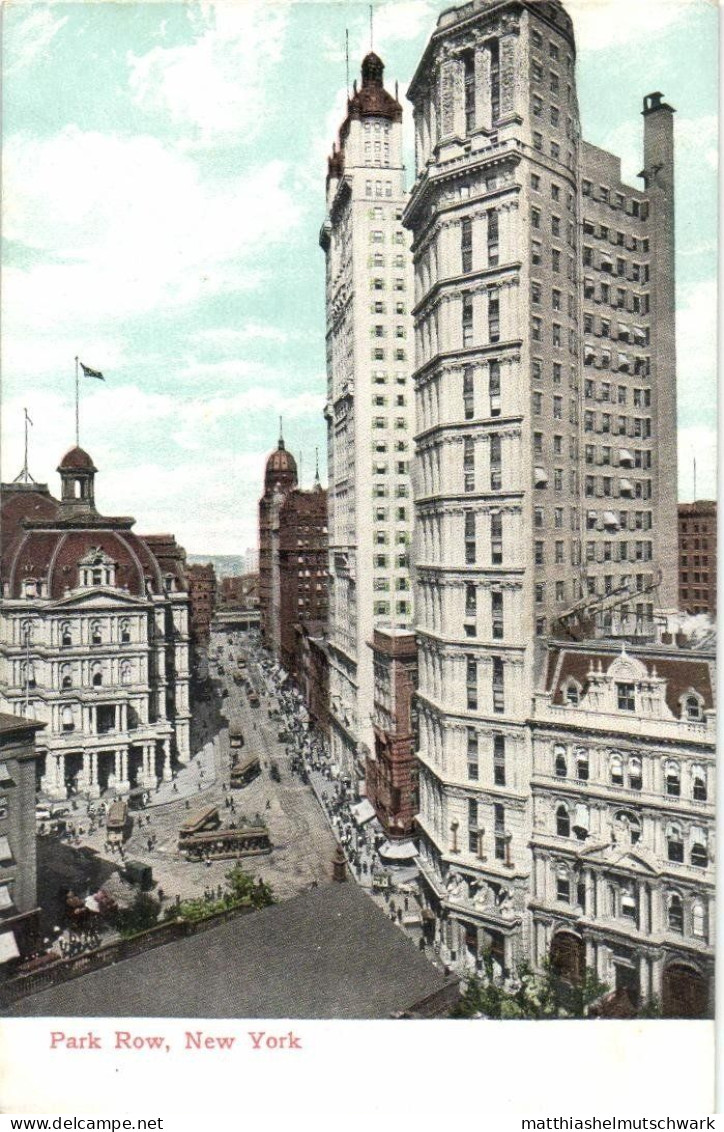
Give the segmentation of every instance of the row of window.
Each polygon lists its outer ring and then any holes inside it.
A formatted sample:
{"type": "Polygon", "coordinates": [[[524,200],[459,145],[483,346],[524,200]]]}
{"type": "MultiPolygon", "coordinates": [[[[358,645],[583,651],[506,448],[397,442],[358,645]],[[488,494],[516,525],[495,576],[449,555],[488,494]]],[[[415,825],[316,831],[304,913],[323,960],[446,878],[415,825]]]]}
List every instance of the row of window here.
{"type": "MultiPolygon", "coordinates": [[[[542,266],[545,262],[545,251],[550,251],[550,266],[553,274],[562,274],[562,251],[556,247],[545,248],[539,240],[533,239],[531,243],[531,258],[533,266],[542,266]]],[[[574,282],[576,278],[575,259],[572,255],[568,255],[566,277],[570,282],[574,282]]]]}
{"type": "Polygon", "coordinates": [[[375,601],[373,604],[373,609],[375,616],[385,616],[391,614],[392,608],[397,615],[410,616],[412,609],[411,603],[406,601],[399,601],[392,604],[387,601],[375,601]]]}
{"type": "MultiPolygon", "coordinates": [[[[613,752],[607,757],[608,771],[608,781],[611,786],[640,791],[643,786],[642,759],[637,756],[613,752]]],[[[571,756],[565,747],[558,745],[553,747],[553,774],[559,778],[568,778],[571,771],[578,781],[589,781],[589,752],[584,748],[578,748],[571,756]]],[[[688,769],[690,796],[697,801],[706,801],[708,796],[706,768],[700,764],[691,764],[688,769]]],[[[669,759],[664,764],[664,791],[667,796],[681,797],[681,765],[677,760],[669,759]]],[[[692,695],[685,697],[682,707],[682,717],[690,721],[699,721],[703,715],[703,704],[699,697],[692,695]]],[[[620,710],[635,710],[630,705],[635,696],[631,685],[617,685],[617,699],[620,710]]],[[[580,686],[570,681],[565,691],[566,702],[578,704],[581,692],[580,686]]]]}
{"type": "Polygon", "coordinates": [[[646,219],[648,212],[648,202],[633,198],[628,202],[623,192],[617,190],[612,192],[608,186],[598,186],[596,189],[590,179],[582,179],[582,192],[584,196],[608,205],[614,209],[620,209],[637,218],[646,219]]]}
{"type": "MultiPolygon", "coordinates": [[[[382,301],[375,301],[370,304],[370,313],[375,314],[384,315],[388,313],[386,303],[382,301]]],[[[403,302],[396,302],[394,305],[394,313],[397,315],[404,315],[407,313],[405,303],[403,302]]]]}
{"type": "Polygon", "coordinates": [[[620,436],[627,436],[635,438],[648,439],[652,436],[652,423],[650,418],[635,418],[622,415],[617,416],[614,429],[613,424],[612,414],[587,410],[584,413],[584,432],[591,432],[596,431],[603,434],[609,434],[614,433],[620,436]]]}

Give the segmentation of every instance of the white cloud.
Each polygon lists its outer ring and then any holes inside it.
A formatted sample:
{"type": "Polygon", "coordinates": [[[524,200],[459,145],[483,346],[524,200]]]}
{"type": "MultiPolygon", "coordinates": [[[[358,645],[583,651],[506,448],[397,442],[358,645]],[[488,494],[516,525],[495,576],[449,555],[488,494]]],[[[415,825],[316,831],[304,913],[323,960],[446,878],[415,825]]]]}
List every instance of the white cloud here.
{"type": "Polygon", "coordinates": [[[130,90],[134,101],[145,110],[170,116],[174,123],[197,130],[200,142],[212,142],[222,136],[233,136],[236,143],[245,136],[248,141],[262,129],[267,91],[265,85],[273,68],[281,60],[287,19],[287,5],[278,3],[221,3],[190,6],[187,12],[194,40],[188,45],[170,47],[156,46],[144,55],[128,57],[130,90]]]}
{"type": "Polygon", "coordinates": [[[687,501],[698,499],[713,499],[717,497],[717,433],[715,427],[693,427],[680,429],[678,435],[678,500],[687,501]],[[696,461],[696,495],[694,491],[694,461],[696,461]]]}
{"type": "Polygon", "coordinates": [[[11,335],[22,324],[34,335],[38,326],[59,328],[72,323],[81,330],[105,319],[192,303],[210,295],[247,289],[259,283],[258,267],[249,257],[272,242],[285,241],[298,222],[301,210],[288,183],[289,169],[277,159],[232,176],[209,174],[192,158],[150,136],[126,138],[81,131],[73,126],[46,140],[15,135],[4,146],[5,181],[3,207],[5,236],[41,253],[30,268],[6,266],[4,281],[5,330],[11,335]]]}
{"type": "Polygon", "coordinates": [[[712,415],[716,411],[717,333],[718,293],[716,280],[712,279],[682,289],[676,316],[677,360],[677,384],[679,419],[685,424],[696,422],[700,424],[702,406],[711,406],[712,415]]]}
{"type": "Polygon", "coordinates": [[[269,342],[283,343],[288,341],[289,333],[278,326],[265,324],[251,321],[241,328],[222,327],[202,329],[193,335],[194,340],[220,348],[228,348],[232,349],[249,342],[259,340],[269,342]]]}
{"type": "Polygon", "coordinates": [[[49,7],[34,4],[20,18],[16,18],[12,28],[12,34],[6,36],[7,54],[4,76],[6,80],[28,67],[37,59],[45,55],[53,40],[68,21],[69,17],[57,14],[49,7]]]}
{"type": "Polygon", "coordinates": [[[715,0],[566,0],[566,7],[573,20],[578,48],[591,51],[618,48],[634,44],[638,47],[654,38],[658,33],[684,21],[692,8],[715,2],[715,0]]]}

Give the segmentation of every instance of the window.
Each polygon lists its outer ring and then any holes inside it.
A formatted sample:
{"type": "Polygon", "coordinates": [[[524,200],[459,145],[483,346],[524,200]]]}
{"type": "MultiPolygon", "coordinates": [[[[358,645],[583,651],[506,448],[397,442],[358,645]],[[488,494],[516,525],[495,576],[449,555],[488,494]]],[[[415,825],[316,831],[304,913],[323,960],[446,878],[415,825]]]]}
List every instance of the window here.
{"type": "Polygon", "coordinates": [[[669,861],[677,863],[683,863],[684,859],[684,852],[683,837],[681,827],[674,823],[670,823],[667,827],[666,833],[667,847],[667,857],[669,861]]]}
{"type": "Polygon", "coordinates": [[[98,645],[102,643],[102,638],[101,625],[99,621],[92,621],[90,628],[90,637],[92,645],[98,645]]]}
{"type": "Polygon", "coordinates": [[[622,711],[635,711],[635,688],[634,684],[628,683],[617,683],[617,701],[618,709],[622,711]]]}
{"type": "Polygon", "coordinates": [[[504,635],[503,606],[503,595],[501,591],[491,591],[492,635],[494,639],[502,639],[504,635]]]}
{"type": "Polygon", "coordinates": [[[464,295],[462,303],[462,341],[465,348],[472,346],[473,342],[473,307],[472,296],[464,295]]]}
{"type": "Polygon", "coordinates": [[[464,56],[464,82],[465,112],[466,134],[472,132],[475,127],[475,103],[476,99],[475,82],[475,56],[473,51],[467,51],[464,56]]]}
{"type": "Polygon", "coordinates": [[[491,515],[491,561],[493,565],[502,565],[503,561],[503,518],[501,513],[495,513],[491,515]]]}
{"type": "Polygon", "coordinates": [[[478,747],[478,736],[476,731],[472,728],[467,728],[467,748],[468,778],[472,780],[478,780],[479,776],[478,747]]]}
{"type": "Polygon", "coordinates": [[[461,223],[461,248],[462,272],[465,273],[472,271],[472,218],[464,218],[461,223]]]}
{"type": "Polygon", "coordinates": [[[495,785],[506,786],[505,759],[505,736],[497,734],[494,737],[493,767],[494,773],[494,781],[495,785]]]}
{"type": "Polygon", "coordinates": [[[498,342],[500,338],[500,320],[499,293],[496,287],[488,292],[488,319],[489,341],[492,343],[498,342]]]}
{"type": "Polygon", "coordinates": [[[474,416],[474,386],[473,367],[465,366],[463,373],[463,393],[464,415],[466,420],[471,420],[474,416]]]}
{"type": "Polygon", "coordinates": [[[624,782],[623,769],[623,761],[621,756],[617,753],[612,753],[610,760],[610,781],[612,786],[623,786],[624,782]]]}
{"type": "Polygon", "coordinates": [[[563,866],[557,870],[556,877],[556,896],[559,901],[566,904],[570,903],[571,892],[570,879],[568,872],[563,866]]]}
{"type": "Polygon", "coordinates": [[[71,666],[68,664],[63,664],[60,669],[60,681],[61,689],[68,689],[72,687],[72,675],[71,666]]]}
{"type": "Polygon", "coordinates": [[[75,725],[72,708],[68,705],[67,705],[62,708],[61,715],[61,724],[63,732],[71,732],[75,729],[75,725]]]}
{"type": "Polygon", "coordinates": [[[508,841],[508,837],[505,831],[505,812],[503,804],[494,804],[493,811],[494,809],[495,859],[506,861],[506,848],[508,841]]]}
{"type": "Polygon", "coordinates": [[[493,708],[494,712],[501,713],[505,711],[504,700],[504,663],[501,657],[493,657],[492,662],[492,678],[493,708]]]}
{"type": "Polygon", "coordinates": [[[678,797],[681,795],[681,789],[680,768],[678,763],[672,760],[668,760],[665,764],[664,770],[665,792],[667,796],[678,797]]]}
{"type": "Polygon", "coordinates": [[[636,756],[631,756],[628,760],[627,768],[628,780],[628,789],[640,791],[642,788],[642,764],[641,759],[636,756]]]}
{"type": "Polygon", "coordinates": [[[669,897],[667,910],[669,930],[679,934],[683,934],[684,926],[684,922],[683,903],[681,898],[677,893],[672,893],[669,897]]]}
{"type": "Polygon", "coordinates": [[[463,466],[464,476],[464,488],[465,492],[470,492],[475,490],[475,470],[474,447],[474,442],[473,438],[468,436],[464,438],[463,466]]]}
{"type": "Polygon", "coordinates": [[[588,781],[589,777],[589,754],[587,750],[583,748],[578,748],[575,754],[576,774],[576,778],[581,781],[588,781]]]}
{"type": "Polygon", "coordinates": [[[476,560],[476,538],[475,515],[473,511],[466,511],[464,520],[465,564],[475,564],[476,560]]]}
{"type": "Polygon", "coordinates": [[[706,769],[701,766],[695,765],[691,767],[692,781],[692,795],[695,801],[706,801],[708,794],[707,788],[706,769]]]}
{"type": "Polygon", "coordinates": [[[558,745],[554,747],[554,773],[556,777],[563,778],[567,778],[567,760],[565,747],[558,745]]]}
{"type": "Polygon", "coordinates": [[[688,721],[700,721],[702,718],[702,712],[701,703],[698,697],[694,695],[689,695],[685,701],[685,716],[688,721]]]}
{"type": "Polygon", "coordinates": [[[690,860],[692,866],[700,868],[706,868],[708,864],[707,836],[705,831],[698,827],[692,827],[691,832],[691,843],[690,860]]]}
{"type": "Polygon", "coordinates": [[[556,810],[556,832],[558,836],[568,838],[571,832],[570,815],[567,806],[561,803],[556,810]]]}
{"type": "Polygon", "coordinates": [[[477,677],[477,661],[475,657],[468,656],[466,664],[466,702],[468,710],[476,710],[478,706],[477,677]]]}
{"type": "Polygon", "coordinates": [[[70,623],[66,622],[61,624],[60,630],[61,640],[61,647],[72,647],[72,636],[70,623]]]}

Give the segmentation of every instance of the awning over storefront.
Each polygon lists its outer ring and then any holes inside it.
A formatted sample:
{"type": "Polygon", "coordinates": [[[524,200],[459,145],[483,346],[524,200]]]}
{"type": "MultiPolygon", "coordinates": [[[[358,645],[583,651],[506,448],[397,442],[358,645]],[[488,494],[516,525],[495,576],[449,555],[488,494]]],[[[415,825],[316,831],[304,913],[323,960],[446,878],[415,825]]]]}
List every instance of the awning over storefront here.
{"type": "Polygon", "coordinates": [[[351,807],[351,812],[353,819],[358,825],[362,825],[374,817],[375,817],[375,811],[369,800],[365,798],[359,803],[351,807]]]}
{"type": "Polygon", "coordinates": [[[19,958],[20,954],[17,945],[13,932],[6,932],[0,935],[0,963],[4,963],[14,959],[19,958]]]}
{"type": "Polygon", "coordinates": [[[410,841],[395,843],[387,841],[381,845],[378,851],[381,858],[388,860],[408,861],[416,857],[418,852],[414,844],[410,841]]]}

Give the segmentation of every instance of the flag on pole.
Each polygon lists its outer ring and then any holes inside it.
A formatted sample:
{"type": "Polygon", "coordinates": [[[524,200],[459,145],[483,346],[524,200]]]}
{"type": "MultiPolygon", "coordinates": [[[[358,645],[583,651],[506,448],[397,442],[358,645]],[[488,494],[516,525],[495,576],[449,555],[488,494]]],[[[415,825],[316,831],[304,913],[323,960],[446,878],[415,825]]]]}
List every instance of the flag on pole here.
{"type": "Polygon", "coordinates": [[[104,375],[99,371],[93,369],[80,362],[80,364],[84,376],[102,380],[105,380],[104,375]]]}

